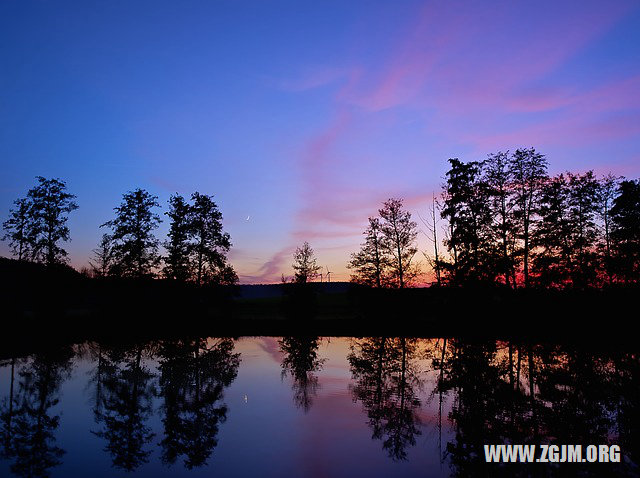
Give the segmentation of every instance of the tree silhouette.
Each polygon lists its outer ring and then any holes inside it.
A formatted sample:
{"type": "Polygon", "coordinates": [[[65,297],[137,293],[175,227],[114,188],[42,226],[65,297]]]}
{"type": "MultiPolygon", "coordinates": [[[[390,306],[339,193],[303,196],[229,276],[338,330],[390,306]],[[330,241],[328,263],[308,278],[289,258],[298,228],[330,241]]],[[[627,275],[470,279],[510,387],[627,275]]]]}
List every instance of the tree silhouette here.
{"type": "Polygon", "coordinates": [[[385,202],[379,212],[381,219],[380,229],[383,239],[383,244],[390,257],[390,279],[395,287],[403,288],[411,282],[417,273],[411,262],[417,250],[415,243],[417,236],[417,224],[411,220],[411,214],[403,209],[403,203],[401,199],[390,198],[385,202]]]}
{"type": "Polygon", "coordinates": [[[13,254],[20,260],[24,260],[32,258],[35,244],[33,225],[31,218],[32,210],[32,205],[29,198],[21,198],[14,201],[15,208],[11,209],[9,219],[3,223],[3,228],[5,232],[1,239],[8,241],[13,254]]]}
{"type": "Polygon", "coordinates": [[[542,191],[539,200],[540,205],[539,209],[541,220],[537,225],[535,235],[532,243],[537,249],[534,259],[534,267],[537,273],[537,283],[545,287],[565,285],[569,279],[569,274],[572,267],[572,226],[569,214],[569,184],[563,173],[547,181],[542,191]]]}
{"type": "Polygon", "coordinates": [[[360,400],[367,415],[369,425],[373,431],[372,438],[382,440],[383,447],[394,461],[405,460],[407,456],[407,448],[416,444],[416,436],[421,434],[419,428],[420,422],[417,412],[421,404],[415,390],[421,386],[414,362],[416,355],[416,340],[401,338],[394,339],[381,337],[354,340],[348,359],[355,384],[350,388],[355,402],[360,400]]]}
{"type": "Polygon", "coordinates": [[[351,259],[347,267],[353,269],[352,281],[380,288],[388,283],[390,260],[387,249],[383,245],[384,238],[382,234],[380,220],[377,218],[369,218],[369,227],[364,231],[365,241],[361,246],[361,250],[351,255],[351,259]]]}
{"type": "Polygon", "coordinates": [[[131,472],[147,461],[151,452],[145,446],[154,436],[146,422],[152,414],[152,399],[154,392],[152,382],[153,374],[142,364],[143,345],[137,345],[131,350],[120,350],[116,348],[106,351],[103,358],[100,400],[94,407],[94,415],[101,429],[93,433],[107,442],[105,449],[111,456],[115,467],[131,472]]]}
{"type": "Polygon", "coordinates": [[[103,234],[100,242],[97,248],[92,250],[93,257],[89,262],[91,269],[96,277],[104,278],[110,275],[113,266],[114,258],[113,239],[111,235],[107,234],[103,234]]]}
{"type": "Polygon", "coordinates": [[[493,281],[497,273],[495,269],[497,247],[491,240],[492,233],[491,229],[492,223],[490,204],[489,188],[482,175],[484,164],[477,162],[465,163],[455,158],[449,160],[450,168],[446,174],[447,181],[444,187],[444,206],[440,214],[449,222],[449,237],[444,241],[453,257],[453,263],[442,263],[443,268],[448,270],[448,281],[454,284],[464,284],[477,281],[493,281]]]}
{"type": "Polygon", "coordinates": [[[196,273],[196,282],[201,285],[203,282],[219,284],[233,284],[237,282],[238,278],[233,268],[227,261],[226,255],[230,249],[231,245],[229,234],[223,231],[222,220],[222,215],[212,197],[196,192],[191,197],[193,204],[190,209],[190,223],[193,240],[192,248],[196,273]]]}
{"type": "Polygon", "coordinates": [[[296,248],[294,255],[294,260],[293,267],[295,274],[294,281],[299,284],[304,284],[310,281],[318,272],[321,268],[317,263],[314,253],[308,242],[305,241],[301,247],[296,248]]]}
{"type": "Polygon", "coordinates": [[[284,356],[282,364],[282,376],[290,375],[292,379],[292,388],[294,392],[293,400],[298,407],[303,409],[305,413],[309,411],[312,405],[313,401],[318,389],[318,379],[314,372],[319,371],[322,367],[324,359],[318,359],[318,350],[321,340],[317,337],[302,337],[284,337],[279,341],[280,349],[284,356]]]}
{"type": "Polygon", "coordinates": [[[169,200],[170,210],[164,214],[170,218],[169,240],[164,243],[167,255],[164,259],[165,264],[163,271],[165,277],[181,281],[185,281],[191,278],[192,268],[190,255],[191,245],[189,241],[191,233],[191,227],[190,216],[191,208],[182,195],[174,194],[169,200]]]}
{"type": "MultiPolygon", "coordinates": [[[[443,205],[440,216],[448,222],[444,243],[449,252],[449,257],[432,263],[436,272],[444,271],[446,282],[451,285],[494,284],[501,283],[510,288],[535,286],[543,288],[593,288],[623,280],[627,283],[638,280],[638,260],[618,247],[614,212],[623,190],[618,185],[620,178],[611,175],[598,179],[592,171],[578,174],[569,172],[548,178],[546,158],[532,148],[492,154],[484,161],[463,162],[456,158],[449,160],[450,165],[443,188],[443,205]]],[[[631,198],[622,214],[629,218],[640,215],[639,206],[631,198]]],[[[631,221],[627,234],[633,235],[638,226],[631,221]]],[[[628,195],[633,189],[628,182],[625,190],[628,195]]],[[[435,237],[435,227],[429,224],[431,234],[435,237]]]]}
{"type": "Polygon", "coordinates": [[[576,266],[572,273],[572,280],[575,286],[583,287],[596,284],[598,266],[597,262],[598,256],[596,248],[599,231],[595,222],[598,211],[598,201],[601,193],[600,184],[591,170],[583,174],[568,174],[570,192],[569,197],[570,215],[575,231],[573,245],[576,258],[576,266]]]}
{"type": "Polygon", "coordinates": [[[14,253],[20,260],[28,258],[49,265],[66,263],[68,252],[59,245],[60,241],[70,241],[70,232],[67,225],[68,214],[79,207],[74,201],[75,196],[67,192],[67,187],[65,182],[59,179],[47,179],[38,175],[38,184],[29,190],[26,199],[19,199],[14,202],[16,207],[11,212],[11,217],[2,225],[5,231],[4,240],[9,240],[14,253]]]}
{"type": "Polygon", "coordinates": [[[535,217],[538,205],[537,201],[541,190],[547,178],[547,161],[544,155],[536,152],[534,148],[527,149],[526,148],[516,150],[509,163],[509,171],[513,181],[514,193],[514,221],[516,225],[519,238],[522,242],[523,270],[525,288],[529,286],[529,265],[531,250],[531,235],[534,228],[535,217]]]}
{"type": "Polygon", "coordinates": [[[493,218],[492,229],[494,236],[493,240],[499,243],[499,254],[500,258],[497,262],[497,272],[503,275],[505,286],[510,287],[515,287],[516,283],[515,265],[516,233],[513,211],[514,202],[512,196],[512,173],[509,169],[510,158],[508,151],[488,155],[484,168],[486,185],[488,189],[490,212],[493,218]]]}
{"type": "Polygon", "coordinates": [[[116,276],[140,278],[151,276],[160,259],[158,252],[159,242],[152,232],[162,222],[158,215],[153,212],[153,208],[158,207],[157,197],[152,195],[146,191],[139,188],[131,192],[125,193],[121,205],[115,208],[116,218],[101,225],[112,229],[114,262],[111,270],[116,276]]]}
{"type": "Polygon", "coordinates": [[[598,200],[598,213],[602,221],[602,229],[603,235],[601,239],[604,251],[603,266],[609,284],[613,283],[613,256],[611,234],[611,208],[616,197],[619,186],[619,178],[610,173],[600,180],[600,194],[598,200]]]}
{"type": "Polygon", "coordinates": [[[435,274],[437,287],[443,285],[442,268],[442,263],[441,256],[439,252],[438,225],[438,219],[441,206],[433,192],[432,194],[432,201],[429,210],[429,221],[422,220],[428,230],[428,238],[433,243],[434,253],[432,258],[426,251],[422,253],[433,270],[435,274]]]}
{"type": "Polygon", "coordinates": [[[581,176],[570,173],[559,175],[549,180],[543,188],[539,201],[540,220],[533,235],[532,245],[537,246],[534,256],[534,265],[537,283],[546,286],[564,286],[568,284],[580,288],[597,285],[597,277],[599,255],[596,250],[599,230],[595,222],[598,211],[600,192],[600,184],[590,170],[581,176]]]}
{"type": "Polygon", "coordinates": [[[163,412],[164,437],[160,443],[163,463],[172,465],[180,456],[184,456],[185,467],[189,469],[205,465],[217,443],[217,436],[220,424],[226,420],[227,408],[224,402],[224,391],[235,379],[240,361],[240,354],[233,352],[233,339],[204,339],[193,339],[162,341],[159,352],[160,360],[160,392],[164,399],[163,412]]]}
{"type": "Polygon", "coordinates": [[[625,180],[620,183],[619,195],[615,198],[611,212],[612,229],[611,236],[615,244],[616,256],[616,271],[625,283],[638,282],[640,275],[640,180],[625,180]]]}

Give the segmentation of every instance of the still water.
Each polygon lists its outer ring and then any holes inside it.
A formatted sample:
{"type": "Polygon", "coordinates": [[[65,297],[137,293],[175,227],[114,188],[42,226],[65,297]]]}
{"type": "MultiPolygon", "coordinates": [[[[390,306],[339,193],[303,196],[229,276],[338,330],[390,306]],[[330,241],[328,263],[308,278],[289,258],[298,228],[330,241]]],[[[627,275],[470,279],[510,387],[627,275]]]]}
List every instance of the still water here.
{"type": "Polygon", "coordinates": [[[545,475],[585,474],[637,475],[640,446],[640,356],[626,351],[595,353],[568,346],[434,339],[377,338],[249,337],[166,340],[127,345],[87,343],[23,357],[6,357],[0,363],[0,476],[103,477],[133,476],[154,477],[300,477],[391,477],[470,476],[481,473],[504,476],[533,473],[545,475]],[[485,465],[483,445],[492,443],[619,444],[624,461],[618,465],[583,464],[497,465],[485,465]]]}

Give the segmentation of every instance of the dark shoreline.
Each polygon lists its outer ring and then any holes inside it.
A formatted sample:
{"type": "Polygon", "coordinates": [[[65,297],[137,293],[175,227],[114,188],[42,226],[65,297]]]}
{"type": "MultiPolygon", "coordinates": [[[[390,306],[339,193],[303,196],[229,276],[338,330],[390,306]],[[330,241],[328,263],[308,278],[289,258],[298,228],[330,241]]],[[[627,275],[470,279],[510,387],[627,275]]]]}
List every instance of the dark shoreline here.
{"type": "MultiPolygon", "coordinates": [[[[453,338],[471,341],[490,340],[512,341],[519,343],[540,343],[569,344],[590,350],[637,350],[636,335],[624,332],[631,329],[631,316],[614,318],[616,311],[605,317],[596,312],[587,316],[579,314],[565,315],[561,312],[541,316],[542,310],[531,307],[519,321],[502,320],[490,314],[491,310],[476,307],[475,313],[469,309],[444,316],[444,312],[430,317],[405,309],[395,314],[386,315],[384,303],[378,303],[377,311],[367,310],[354,311],[353,307],[323,309],[321,303],[312,317],[302,313],[299,317],[288,317],[280,312],[279,304],[270,303],[261,314],[255,312],[259,305],[255,301],[249,305],[236,302],[225,302],[218,310],[188,309],[179,314],[157,310],[144,314],[129,311],[119,314],[113,309],[107,312],[91,312],[87,310],[67,310],[45,317],[28,314],[13,317],[15,326],[2,335],[0,342],[1,358],[33,352],[46,348],[90,341],[120,342],[125,343],[181,337],[207,336],[224,337],[257,336],[340,336],[371,337],[376,336],[430,338],[453,338]]],[[[616,313],[623,312],[622,306],[616,313]]]]}
{"type": "Polygon", "coordinates": [[[259,286],[197,287],[165,280],[108,280],[90,279],[65,266],[53,270],[34,264],[2,259],[0,263],[0,292],[5,328],[0,337],[0,355],[5,356],[21,350],[33,351],[51,344],[65,344],[96,340],[129,341],[189,336],[357,336],[451,337],[470,339],[514,340],[524,342],[572,343],[591,348],[636,348],[637,340],[630,332],[637,321],[639,286],[581,290],[514,290],[493,286],[454,288],[373,289],[346,283],[313,283],[302,287],[280,284],[259,286]]]}

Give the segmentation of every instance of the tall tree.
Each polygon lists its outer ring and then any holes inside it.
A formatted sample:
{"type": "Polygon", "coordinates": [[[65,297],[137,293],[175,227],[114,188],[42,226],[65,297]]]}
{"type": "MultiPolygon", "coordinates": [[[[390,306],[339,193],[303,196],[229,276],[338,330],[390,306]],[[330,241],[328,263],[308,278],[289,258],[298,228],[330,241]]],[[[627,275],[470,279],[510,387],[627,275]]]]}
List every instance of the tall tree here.
{"type": "Polygon", "coordinates": [[[434,251],[434,256],[432,261],[426,252],[425,255],[429,261],[436,275],[436,281],[438,286],[442,285],[441,263],[439,251],[438,232],[437,233],[438,223],[438,215],[437,210],[441,209],[440,206],[434,192],[432,195],[432,204],[429,212],[430,214],[429,223],[427,226],[430,231],[431,239],[433,243],[434,251]]]}
{"type": "Polygon", "coordinates": [[[28,259],[32,256],[34,243],[33,230],[33,225],[31,219],[32,206],[29,198],[20,198],[14,201],[15,208],[11,209],[9,219],[3,223],[3,228],[5,232],[1,239],[8,241],[14,255],[20,260],[24,260],[28,259]]]}
{"type": "Polygon", "coordinates": [[[568,180],[564,174],[560,174],[547,181],[539,195],[537,207],[540,219],[532,232],[531,245],[535,250],[532,263],[535,271],[535,280],[537,285],[547,287],[559,287],[568,285],[570,271],[573,267],[572,244],[572,224],[570,214],[569,197],[570,193],[568,180]]]}
{"type": "Polygon", "coordinates": [[[185,200],[183,196],[176,194],[169,199],[170,210],[164,214],[170,218],[169,240],[164,243],[164,246],[167,251],[167,255],[164,259],[165,264],[163,271],[165,277],[181,281],[185,281],[190,278],[192,266],[190,255],[191,248],[190,238],[192,230],[191,219],[191,207],[185,200]]]}
{"type": "Polygon", "coordinates": [[[640,278],[640,180],[625,180],[620,183],[619,194],[614,201],[611,211],[612,230],[611,234],[615,250],[616,270],[621,279],[626,283],[637,282],[640,278]]]}
{"type": "Polygon", "coordinates": [[[532,237],[532,243],[537,249],[534,255],[535,273],[538,284],[548,286],[565,286],[570,285],[581,288],[596,285],[598,268],[596,246],[599,232],[596,222],[600,192],[600,186],[592,171],[582,174],[562,174],[551,179],[544,187],[539,199],[539,210],[540,219],[532,237]]]}
{"type": "Polygon", "coordinates": [[[449,222],[449,237],[444,241],[453,257],[453,264],[441,264],[449,270],[449,281],[457,285],[479,280],[495,280],[495,246],[491,240],[491,231],[492,221],[488,187],[482,176],[484,163],[474,161],[465,163],[456,158],[449,160],[450,168],[447,172],[443,195],[444,205],[440,215],[449,222]]]}
{"type": "Polygon", "coordinates": [[[230,249],[231,243],[229,234],[223,231],[222,220],[222,215],[212,197],[196,192],[191,197],[193,203],[190,215],[190,228],[193,239],[192,251],[197,283],[210,282],[221,284],[232,284],[237,282],[237,276],[231,265],[227,261],[226,255],[230,249]]]}
{"type": "Polygon", "coordinates": [[[116,275],[139,278],[153,275],[153,271],[160,261],[158,250],[159,242],[152,232],[162,221],[153,209],[159,206],[156,196],[152,195],[145,190],[139,188],[123,195],[123,200],[120,206],[115,208],[116,218],[101,225],[112,229],[114,244],[114,264],[112,270],[116,275]]]}
{"type": "Polygon", "coordinates": [[[620,179],[610,173],[600,179],[600,194],[598,199],[599,215],[602,222],[602,239],[604,246],[603,268],[608,281],[611,284],[613,280],[612,261],[611,226],[611,210],[618,191],[620,179]]]}
{"type": "Polygon", "coordinates": [[[402,199],[389,198],[383,205],[379,212],[382,221],[379,227],[383,237],[383,244],[390,256],[390,274],[392,283],[397,287],[403,288],[416,276],[416,271],[411,262],[416,252],[417,224],[411,220],[411,214],[403,209],[403,203],[402,199]]]}
{"type": "Polygon", "coordinates": [[[485,176],[490,200],[491,214],[493,219],[492,224],[493,233],[499,244],[499,251],[498,272],[504,276],[504,282],[507,287],[515,286],[515,269],[514,265],[515,231],[512,210],[513,206],[512,195],[512,177],[509,168],[509,152],[499,152],[489,155],[485,163],[485,176]]]}
{"type": "Polygon", "coordinates": [[[535,220],[539,194],[547,178],[547,161],[544,155],[536,152],[534,148],[526,149],[516,150],[509,163],[509,173],[512,177],[514,190],[514,219],[522,245],[524,288],[529,287],[529,263],[531,252],[531,234],[533,229],[532,224],[535,220]]]}
{"type": "Polygon", "coordinates": [[[294,260],[293,267],[295,275],[294,277],[294,281],[299,284],[304,284],[308,282],[317,274],[321,267],[317,265],[317,261],[314,256],[314,252],[306,240],[301,247],[297,247],[294,256],[294,260]]]}
{"type": "Polygon", "coordinates": [[[352,277],[352,281],[380,288],[388,282],[388,270],[390,263],[390,259],[388,252],[383,243],[383,237],[379,218],[374,218],[370,217],[368,226],[364,233],[365,237],[365,241],[361,246],[361,250],[351,255],[351,259],[347,267],[354,270],[352,277]]]}
{"type": "Polygon", "coordinates": [[[38,175],[37,179],[39,184],[28,191],[28,198],[31,204],[30,220],[33,237],[32,253],[36,261],[41,262],[48,266],[66,262],[68,252],[57,243],[70,240],[70,232],[67,225],[68,214],[79,207],[74,200],[76,196],[68,193],[66,183],[59,179],[47,179],[38,175]]]}
{"type": "Polygon", "coordinates": [[[574,286],[583,287],[596,284],[598,264],[597,263],[596,242],[598,238],[598,229],[596,223],[596,218],[598,211],[598,201],[601,193],[600,184],[591,170],[583,174],[568,173],[569,187],[569,203],[570,219],[574,229],[573,244],[575,259],[575,267],[572,273],[572,281],[574,286]]]}

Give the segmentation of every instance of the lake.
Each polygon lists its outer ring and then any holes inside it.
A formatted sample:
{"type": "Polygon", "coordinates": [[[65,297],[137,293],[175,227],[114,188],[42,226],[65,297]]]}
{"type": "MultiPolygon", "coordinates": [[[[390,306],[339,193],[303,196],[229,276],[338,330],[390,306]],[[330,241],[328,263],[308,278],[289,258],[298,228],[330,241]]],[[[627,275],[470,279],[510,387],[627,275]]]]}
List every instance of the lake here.
{"type": "Polygon", "coordinates": [[[294,337],[186,338],[128,344],[90,343],[59,347],[22,357],[5,357],[0,363],[0,476],[103,477],[135,476],[150,477],[288,477],[409,477],[534,474],[636,475],[640,456],[640,358],[637,353],[609,347],[599,353],[576,346],[453,339],[294,337]],[[483,444],[618,444],[622,451],[621,464],[485,464],[483,444]]]}

